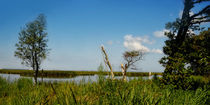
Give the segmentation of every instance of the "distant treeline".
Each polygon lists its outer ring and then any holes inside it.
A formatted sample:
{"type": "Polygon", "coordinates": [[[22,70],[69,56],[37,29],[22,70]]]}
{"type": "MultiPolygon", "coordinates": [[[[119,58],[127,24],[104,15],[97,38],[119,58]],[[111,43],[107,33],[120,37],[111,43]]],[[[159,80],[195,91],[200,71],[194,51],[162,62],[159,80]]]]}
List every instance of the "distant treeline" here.
{"type": "MultiPolygon", "coordinates": [[[[78,76],[82,76],[95,75],[108,75],[111,73],[104,71],[105,72],[91,71],[68,71],[52,70],[41,70],[40,69],[38,77],[39,76],[40,77],[44,76],[42,77],[50,77],[48,78],[52,77],[63,78],[67,77],[66,78],[78,76]]],[[[0,73],[9,74],[20,74],[22,76],[33,76],[34,73],[33,70],[28,70],[12,69],[2,69],[1,68],[0,73]]],[[[149,72],[129,72],[128,71],[127,76],[149,76],[149,72]]],[[[151,72],[151,75],[162,75],[162,73],[160,72],[151,72]]],[[[122,72],[114,72],[115,76],[122,76],[122,72]]]]}

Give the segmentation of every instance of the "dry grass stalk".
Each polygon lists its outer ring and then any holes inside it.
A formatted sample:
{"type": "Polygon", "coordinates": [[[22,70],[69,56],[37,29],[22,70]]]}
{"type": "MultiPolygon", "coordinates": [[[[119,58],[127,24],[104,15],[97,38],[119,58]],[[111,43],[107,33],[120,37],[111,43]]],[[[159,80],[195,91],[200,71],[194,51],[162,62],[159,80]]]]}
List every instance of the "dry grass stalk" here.
{"type": "Polygon", "coordinates": [[[121,66],[121,67],[123,78],[124,81],[128,81],[126,79],[126,72],[124,67],[122,63],[121,66]]]}
{"type": "Polygon", "coordinates": [[[109,61],[108,56],[103,46],[101,46],[101,49],[104,55],[105,60],[104,58],[105,63],[109,68],[111,72],[112,79],[114,79],[114,75],[112,67],[109,61]]]}

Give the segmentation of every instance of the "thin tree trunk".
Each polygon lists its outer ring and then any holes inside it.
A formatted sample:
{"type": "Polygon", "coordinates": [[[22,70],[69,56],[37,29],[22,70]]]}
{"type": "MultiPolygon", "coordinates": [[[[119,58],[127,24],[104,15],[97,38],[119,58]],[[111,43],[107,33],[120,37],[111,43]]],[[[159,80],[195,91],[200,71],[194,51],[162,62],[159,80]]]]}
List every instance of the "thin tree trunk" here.
{"type": "Polygon", "coordinates": [[[35,86],[37,83],[37,79],[36,74],[36,70],[34,70],[34,78],[35,86]]]}
{"type": "Polygon", "coordinates": [[[149,72],[149,76],[151,76],[151,72],[149,72]]]}
{"type": "Polygon", "coordinates": [[[34,74],[35,84],[37,84],[38,71],[38,69],[37,67],[34,73],[36,74],[34,74]]]}
{"type": "Polygon", "coordinates": [[[37,84],[37,80],[39,68],[39,65],[37,59],[37,53],[35,51],[35,68],[36,66],[35,75],[35,84],[37,84]]]}
{"type": "Polygon", "coordinates": [[[123,81],[127,81],[126,75],[126,71],[124,66],[123,65],[122,63],[121,65],[122,74],[123,78],[123,81]]]}
{"type": "Polygon", "coordinates": [[[112,68],[112,67],[109,61],[108,56],[103,46],[101,46],[101,49],[102,51],[105,56],[105,60],[106,66],[107,64],[111,72],[112,79],[114,79],[114,74],[112,68]]]}

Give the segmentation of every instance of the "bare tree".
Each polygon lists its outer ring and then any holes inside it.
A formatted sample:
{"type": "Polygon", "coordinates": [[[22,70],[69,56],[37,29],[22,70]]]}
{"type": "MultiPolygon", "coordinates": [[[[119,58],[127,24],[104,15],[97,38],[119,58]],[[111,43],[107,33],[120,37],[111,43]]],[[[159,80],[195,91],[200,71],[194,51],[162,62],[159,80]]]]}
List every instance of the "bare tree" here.
{"type": "Polygon", "coordinates": [[[104,57],[104,61],[105,63],[109,68],[111,72],[112,79],[114,79],[114,75],[112,67],[110,62],[109,61],[108,56],[103,46],[101,46],[101,49],[103,53],[104,57]]]}
{"type": "Polygon", "coordinates": [[[141,60],[142,60],[144,53],[143,51],[126,51],[123,55],[125,62],[125,64],[121,64],[122,73],[123,77],[123,80],[126,81],[126,75],[127,71],[131,66],[133,70],[134,68],[135,70],[135,63],[141,60]]]}

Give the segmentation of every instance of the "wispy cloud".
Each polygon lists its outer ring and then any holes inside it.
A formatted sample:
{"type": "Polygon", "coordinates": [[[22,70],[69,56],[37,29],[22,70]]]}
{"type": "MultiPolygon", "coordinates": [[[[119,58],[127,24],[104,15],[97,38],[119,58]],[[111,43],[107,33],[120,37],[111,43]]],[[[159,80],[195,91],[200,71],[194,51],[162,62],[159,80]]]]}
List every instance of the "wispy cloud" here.
{"type": "Polygon", "coordinates": [[[153,34],[154,36],[159,38],[163,37],[167,37],[163,34],[166,32],[169,32],[169,30],[163,29],[164,30],[159,30],[154,32],[153,34]]]}
{"type": "Polygon", "coordinates": [[[154,53],[163,54],[162,50],[158,49],[152,49],[150,52],[154,53]]]}
{"type": "Polygon", "coordinates": [[[117,41],[110,40],[105,43],[108,45],[120,44],[121,42],[117,40],[117,41]]]}
{"type": "Polygon", "coordinates": [[[111,40],[107,42],[108,45],[112,45],[113,44],[113,40],[112,42],[111,40]]]}

